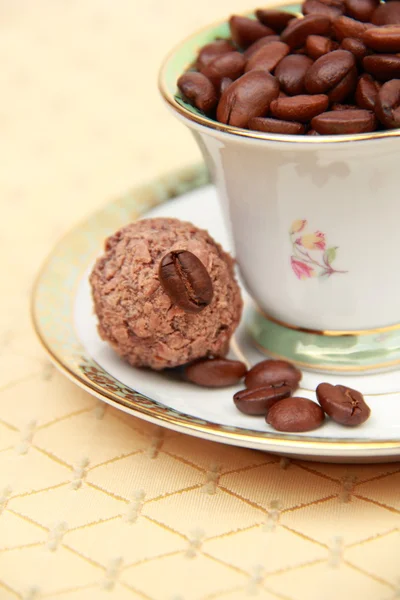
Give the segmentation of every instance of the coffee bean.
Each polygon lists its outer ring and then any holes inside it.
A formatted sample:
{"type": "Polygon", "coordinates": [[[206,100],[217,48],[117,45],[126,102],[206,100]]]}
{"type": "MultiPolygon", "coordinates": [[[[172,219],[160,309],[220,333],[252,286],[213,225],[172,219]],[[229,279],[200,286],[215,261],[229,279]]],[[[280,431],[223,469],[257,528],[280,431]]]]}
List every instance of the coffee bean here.
{"type": "Polygon", "coordinates": [[[211,303],[213,296],[213,286],[212,281],[205,266],[195,255],[188,251],[184,250],[176,250],[170,252],[163,257],[160,263],[159,272],[159,280],[164,290],[176,306],[189,313],[199,313],[211,303]]]}
{"type": "Polygon", "coordinates": [[[325,418],[324,412],[320,406],[308,399],[300,397],[289,397],[278,402],[269,409],[266,420],[275,430],[286,432],[304,432],[313,430],[319,427],[323,422],[325,418]]]}
{"type": "Polygon", "coordinates": [[[191,71],[182,75],[178,80],[177,85],[184,96],[200,110],[208,114],[214,109],[217,103],[217,93],[212,83],[206,76],[201,73],[191,71]]]}
{"type": "Polygon", "coordinates": [[[295,19],[297,16],[289,12],[276,10],[266,10],[261,9],[256,11],[256,15],[259,21],[264,25],[269,27],[275,31],[279,33],[283,31],[291,20],[295,19]]]}
{"type": "Polygon", "coordinates": [[[333,23],[333,29],[335,36],[337,40],[341,41],[345,38],[356,38],[362,40],[364,35],[365,31],[374,26],[370,23],[363,23],[359,21],[345,16],[341,16],[336,19],[333,23]]]}
{"type": "Polygon", "coordinates": [[[400,78],[400,56],[388,54],[376,55],[366,56],[363,60],[363,66],[366,71],[379,81],[387,81],[393,79],[400,78]]]}
{"type": "Polygon", "coordinates": [[[315,0],[305,0],[302,6],[302,11],[304,15],[316,14],[325,16],[333,20],[344,13],[344,4],[331,2],[329,3],[325,1],[315,0]]]}
{"type": "Polygon", "coordinates": [[[349,52],[345,50],[336,50],[319,58],[308,70],[305,77],[305,86],[307,91],[311,94],[327,94],[331,102],[340,102],[355,90],[357,79],[357,73],[354,56],[349,52]]]}
{"type": "Polygon", "coordinates": [[[381,85],[373,79],[371,75],[367,74],[363,74],[359,79],[357,85],[355,98],[356,98],[357,105],[361,108],[369,110],[374,111],[375,109],[376,102],[381,85]]]}
{"type": "Polygon", "coordinates": [[[371,111],[359,109],[355,110],[332,111],[323,113],[312,119],[311,125],[318,133],[326,135],[338,135],[362,133],[374,131],[377,125],[375,114],[371,111]]]}
{"type": "Polygon", "coordinates": [[[221,80],[220,87],[220,95],[222,95],[232,82],[232,79],[228,78],[229,77],[225,77],[221,80]]]}
{"type": "Polygon", "coordinates": [[[235,50],[234,46],[227,40],[217,40],[204,46],[200,51],[197,58],[196,65],[197,69],[200,70],[207,65],[218,56],[231,52],[235,50]]]}
{"type": "Polygon", "coordinates": [[[277,81],[273,76],[266,72],[255,70],[247,73],[231,84],[223,94],[219,102],[217,109],[217,118],[220,122],[239,127],[246,127],[249,121],[253,117],[262,116],[266,114],[269,108],[271,101],[279,95],[279,85],[277,81]]]}
{"type": "Polygon", "coordinates": [[[344,104],[336,103],[331,106],[331,110],[334,111],[357,110],[358,110],[358,107],[356,105],[344,104]]]}
{"type": "Polygon", "coordinates": [[[400,79],[395,79],[385,83],[380,89],[376,100],[375,111],[381,123],[387,128],[396,128],[400,127],[400,79]]]}
{"type": "Polygon", "coordinates": [[[305,126],[300,123],[291,121],[287,121],[269,118],[255,117],[250,120],[248,125],[249,129],[259,131],[274,133],[279,134],[299,135],[305,133],[305,126]]]}
{"type": "Polygon", "coordinates": [[[359,21],[366,22],[370,21],[374,12],[379,5],[379,0],[345,0],[346,14],[350,17],[359,21]]]}
{"type": "Polygon", "coordinates": [[[280,41],[280,36],[276,35],[270,35],[259,39],[250,46],[244,51],[243,56],[247,62],[254,53],[258,51],[260,48],[273,42],[280,41]]]}
{"type": "Polygon", "coordinates": [[[321,94],[316,95],[301,95],[284,98],[279,98],[271,102],[270,109],[272,115],[279,119],[290,121],[307,122],[317,115],[327,110],[329,103],[328,96],[321,94]]]}
{"type": "Polygon", "coordinates": [[[360,40],[356,38],[344,38],[341,43],[340,46],[341,49],[346,50],[352,53],[357,61],[357,62],[361,63],[363,58],[368,54],[368,50],[365,44],[360,40]]]}
{"type": "Polygon", "coordinates": [[[390,2],[386,2],[379,5],[374,12],[371,21],[372,23],[379,26],[385,25],[400,24],[400,1],[396,0],[390,2]]]}
{"type": "Polygon", "coordinates": [[[254,53],[248,61],[245,69],[246,73],[254,69],[272,72],[283,58],[289,53],[289,46],[281,42],[273,42],[264,46],[254,53]]]}
{"type": "Polygon", "coordinates": [[[261,38],[275,33],[271,28],[267,27],[258,21],[246,17],[235,15],[233,15],[229,21],[232,39],[240,48],[245,49],[255,42],[257,40],[261,38]]]}
{"type": "Polygon", "coordinates": [[[371,412],[361,393],[348,387],[341,385],[333,385],[326,383],[321,383],[316,390],[318,401],[325,412],[335,421],[343,425],[350,426],[356,426],[365,422],[369,417],[371,412]]]}
{"type": "Polygon", "coordinates": [[[235,394],[233,398],[236,406],[243,413],[250,415],[266,415],[271,407],[277,402],[290,396],[292,391],[290,387],[284,385],[280,387],[267,386],[258,388],[241,390],[235,394]]]}
{"type": "Polygon", "coordinates": [[[242,54],[238,52],[229,52],[216,57],[200,71],[216,86],[219,86],[222,79],[227,77],[233,80],[235,80],[243,74],[246,62],[242,54]]]}
{"type": "Polygon", "coordinates": [[[306,52],[308,56],[315,60],[327,53],[337,49],[339,46],[338,42],[333,41],[326,37],[317,35],[311,35],[307,37],[306,44],[306,52]]]}
{"type": "Polygon", "coordinates": [[[300,19],[294,20],[290,22],[288,27],[281,33],[281,40],[289,45],[292,49],[301,48],[306,42],[307,37],[312,34],[323,35],[329,34],[331,27],[331,22],[330,18],[323,15],[312,14],[300,19]]]}
{"type": "Polygon", "coordinates": [[[276,386],[287,385],[293,390],[297,389],[299,383],[302,377],[301,372],[291,363],[281,360],[265,360],[255,365],[252,369],[251,368],[248,372],[245,379],[245,384],[247,388],[255,388],[276,385],[276,386]]]}
{"type": "Polygon", "coordinates": [[[290,55],[282,59],[275,70],[275,75],[281,87],[281,90],[290,95],[305,94],[304,80],[308,68],[312,65],[312,61],[309,57],[302,55],[290,55]]]}
{"type": "Polygon", "coordinates": [[[363,40],[367,47],[375,51],[385,53],[392,53],[400,52],[400,24],[398,25],[389,25],[381,27],[378,27],[368,30],[364,33],[363,40]]]}
{"type": "Polygon", "coordinates": [[[212,388],[219,387],[228,387],[237,384],[243,378],[246,373],[246,367],[242,362],[221,358],[215,358],[209,359],[201,359],[187,366],[184,370],[184,374],[187,380],[199,386],[212,388]]]}

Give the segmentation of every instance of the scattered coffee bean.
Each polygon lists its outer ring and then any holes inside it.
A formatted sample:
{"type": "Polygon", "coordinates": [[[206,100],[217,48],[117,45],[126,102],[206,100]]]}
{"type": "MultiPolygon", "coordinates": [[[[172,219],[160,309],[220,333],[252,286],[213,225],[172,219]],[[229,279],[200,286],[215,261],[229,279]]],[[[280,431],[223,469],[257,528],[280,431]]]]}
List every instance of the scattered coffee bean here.
{"type": "Polygon", "coordinates": [[[363,36],[366,30],[374,26],[370,23],[363,23],[354,19],[345,16],[341,16],[333,22],[333,30],[337,40],[341,41],[345,38],[352,38],[363,39],[363,36]]]}
{"type": "Polygon", "coordinates": [[[328,108],[329,102],[328,96],[321,94],[314,95],[301,95],[273,100],[270,106],[271,114],[276,118],[289,121],[307,122],[317,115],[323,112],[328,108]]]}
{"type": "Polygon", "coordinates": [[[276,119],[268,118],[256,117],[251,119],[248,124],[249,129],[259,131],[274,133],[279,134],[299,135],[305,133],[305,126],[301,123],[296,122],[292,121],[287,121],[276,119]]]}
{"type": "Polygon", "coordinates": [[[312,127],[319,133],[325,135],[340,135],[362,133],[374,131],[376,127],[376,118],[374,112],[360,109],[354,110],[349,110],[344,110],[325,112],[313,118],[311,122],[312,127]]]}
{"type": "Polygon", "coordinates": [[[313,430],[321,426],[325,418],[324,412],[320,406],[314,402],[308,399],[300,397],[289,397],[276,403],[269,409],[266,420],[274,429],[284,432],[304,432],[313,430]]]}
{"type": "Polygon", "coordinates": [[[344,11],[344,4],[340,2],[332,2],[321,0],[305,0],[302,6],[302,11],[304,15],[309,15],[314,14],[326,16],[332,20],[342,15],[344,11]]]}
{"type": "Polygon", "coordinates": [[[184,374],[187,380],[199,386],[212,388],[221,387],[227,387],[238,384],[246,373],[246,367],[242,362],[221,358],[213,358],[209,359],[201,359],[187,366],[184,370],[184,374]]]}
{"type": "Polygon", "coordinates": [[[269,27],[277,33],[281,33],[286,27],[290,21],[296,18],[296,16],[289,12],[284,11],[274,10],[261,9],[256,11],[256,15],[259,21],[264,25],[269,27]]]}
{"type": "Polygon", "coordinates": [[[355,89],[357,81],[357,73],[355,60],[353,54],[345,50],[336,50],[319,58],[308,70],[305,77],[305,87],[310,94],[328,94],[330,102],[340,102],[355,89]]]}
{"type": "Polygon", "coordinates": [[[361,108],[369,110],[374,111],[375,109],[376,102],[381,85],[373,79],[371,75],[367,74],[363,74],[359,79],[357,85],[355,97],[356,99],[357,105],[361,108]]]}
{"type": "Polygon", "coordinates": [[[366,56],[363,60],[364,69],[379,81],[386,81],[400,77],[400,56],[394,55],[381,54],[377,55],[366,56]]]}
{"type": "Polygon", "coordinates": [[[279,93],[279,85],[276,79],[269,73],[257,70],[254,70],[247,73],[233,83],[226,89],[221,98],[217,108],[217,118],[220,122],[239,127],[247,127],[249,120],[253,117],[262,116],[268,111],[271,101],[277,97],[279,93]]]}
{"type": "Polygon", "coordinates": [[[374,12],[379,5],[379,0],[345,0],[346,14],[350,17],[359,21],[364,22],[369,22],[371,19],[374,12]]]}
{"type": "Polygon", "coordinates": [[[215,86],[218,86],[223,78],[228,78],[235,80],[243,74],[246,62],[242,54],[238,52],[230,52],[215,57],[212,61],[205,66],[201,71],[215,86]]]}
{"type": "Polygon", "coordinates": [[[196,62],[196,66],[199,71],[206,66],[213,60],[218,56],[231,52],[235,50],[234,46],[227,40],[217,40],[204,46],[200,51],[196,62]]]}
{"type": "Polygon", "coordinates": [[[306,42],[307,37],[312,34],[325,35],[329,33],[331,28],[331,22],[330,18],[323,15],[312,14],[300,19],[289,21],[289,26],[281,33],[281,40],[289,45],[292,49],[301,48],[306,42]]]}
{"type": "Polygon", "coordinates": [[[278,65],[275,71],[275,75],[280,85],[281,89],[287,94],[291,96],[297,95],[306,93],[305,92],[304,78],[307,71],[312,64],[312,60],[308,57],[304,55],[291,55],[283,58],[278,65]]]}
{"type": "Polygon", "coordinates": [[[325,412],[335,421],[346,426],[356,426],[365,422],[370,417],[370,409],[366,403],[361,393],[348,387],[341,385],[333,385],[326,383],[321,383],[317,388],[316,392],[318,401],[325,412]]]}
{"type": "Polygon", "coordinates": [[[176,306],[189,313],[199,313],[211,303],[213,296],[213,284],[206,268],[197,256],[186,250],[178,250],[167,253],[160,262],[159,273],[159,280],[164,290],[176,306]]]}
{"type": "Polygon", "coordinates": [[[375,111],[379,119],[384,126],[388,128],[395,128],[400,127],[400,79],[395,79],[384,84],[379,91],[376,100],[375,111]]]}
{"type": "Polygon", "coordinates": [[[386,53],[392,53],[400,52],[400,25],[388,25],[386,26],[373,28],[366,31],[363,36],[363,41],[367,47],[377,52],[386,53]]]}
{"type": "Polygon", "coordinates": [[[371,21],[373,24],[378,26],[400,24],[400,0],[395,1],[386,2],[379,5],[374,12],[371,21]]]}
{"type": "Polygon", "coordinates": [[[354,38],[344,38],[341,43],[340,48],[348,51],[352,53],[357,61],[357,62],[361,63],[362,59],[367,55],[368,51],[367,47],[361,40],[354,38]]]}
{"type": "Polygon", "coordinates": [[[281,360],[265,360],[255,365],[245,376],[245,384],[247,388],[256,388],[266,386],[277,386],[288,385],[293,391],[297,388],[303,374],[291,363],[281,360]]]}
{"type": "Polygon", "coordinates": [[[184,96],[200,110],[206,113],[210,113],[215,107],[217,103],[217,94],[215,88],[208,78],[201,73],[189,71],[181,76],[178,81],[178,86],[184,96]]]}
{"type": "Polygon", "coordinates": [[[289,52],[289,45],[282,43],[284,42],[276,41],[262,47],[250,57],[245,68],[246,72],[257,69],[269,72],[272,72],[280,62],[289,52]]]}
{"type": "Polygon", "coordinates": [[[306,44],[306,52],[308,56],[314,60],[316,60],[322,56],[334,50],[338,49],[339,45],[337,42],[333,41],[326,37],[317,35],[311,35],[307,37],[306,44]]]}
{"type": "Polygon", "coordinates": [[[271,28],[267,27],[258,21],[248,18],[236,15],[233,15],[229,21],[232,39],[240,48],[245,49],[259,39],[269,35],[274,34],[274,32],[271,28]]]}
{"type": "Polygon", "coordinates": [[[280,41],[280,36],[276,35],[270,35],[259,39],[250,46],[243,52],[243,56],[247,62],[252,56],[256,52],[262,47],[276,41],[280,41]]]}
{"type": "Polygon", "coordinates": [[[267,414],[270,408],[277,402],[290,396],[292,392],[290,387],[284,385],[280,387],[268,386],[258,388],[241,390],[235,394],[233,398],[236,406],[240,411],[246,414],[263,416],[267,414]]]}

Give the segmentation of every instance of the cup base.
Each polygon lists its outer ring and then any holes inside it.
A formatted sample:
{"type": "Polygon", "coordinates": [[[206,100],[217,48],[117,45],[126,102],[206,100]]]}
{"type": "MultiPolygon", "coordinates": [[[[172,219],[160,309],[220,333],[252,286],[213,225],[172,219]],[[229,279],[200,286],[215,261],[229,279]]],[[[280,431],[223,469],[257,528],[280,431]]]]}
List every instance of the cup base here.
{"type": "Polygon", "coordinates": [[[358,334],[333,335],[322,332],[312,332],[287,326],[270,319],[253,306],[248,308],[245,314],[245,320],[247,328],[253,341],[259,350],[271,358],[287,360],[306,370],[329,373],[347,373],[380,372],[398,369],[400,364],[400,329],[396,327],[388,328],[384,331],[365,332],[358,334]]]}

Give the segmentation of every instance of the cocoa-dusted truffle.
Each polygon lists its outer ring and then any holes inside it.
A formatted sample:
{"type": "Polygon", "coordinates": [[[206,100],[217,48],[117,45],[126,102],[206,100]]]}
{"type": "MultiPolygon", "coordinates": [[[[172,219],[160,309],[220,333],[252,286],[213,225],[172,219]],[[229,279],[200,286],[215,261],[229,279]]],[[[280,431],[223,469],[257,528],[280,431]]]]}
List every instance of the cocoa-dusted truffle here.
{"type": "Polygon", "coordinates": [[[157,218],[138,221],[123,228],[106,240],[104,255],[98,259],[90,276],[95,309],[99,321],[98,328],[101,338],[109,343],[118,354],[134,366],[147,367],[158,370],[168,367],[175,367],[205,356],[222,356],[227,353],[230,339],[239,322],[242,309],[242,301],[239,287],[234,277],[233,260],[207,233],[190,223],[168,218],[157,218]],[[159,274],[160,264],[166,253],[185,250],[195,255],[205,266],[212,281],[213,291],[211,302],[198,313],[188,312],[177,306],[160,283],[159,274]]]}

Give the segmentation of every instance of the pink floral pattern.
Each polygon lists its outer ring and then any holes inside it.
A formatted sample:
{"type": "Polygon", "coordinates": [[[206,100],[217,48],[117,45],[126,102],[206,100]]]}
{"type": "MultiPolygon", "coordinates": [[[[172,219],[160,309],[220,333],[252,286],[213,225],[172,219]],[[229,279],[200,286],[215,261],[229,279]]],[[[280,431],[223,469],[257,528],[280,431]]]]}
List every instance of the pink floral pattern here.
{"type": "Polygon", "coordinates": [[[307,220],[297,220],[292,223],[289,233],[292,246],[291,266],[294,273],[299,280],[302,280],[315,277],[329,277],[333,274],[340,273],[347,273],[347,271],[338,270],[333,268],[332,264],[336,258],[338,246],[328,246],[325,233],[318,230],[311,233],[306,232],[307,220]],[[297,235],[302,232],[302,235],[297,235]]]}

